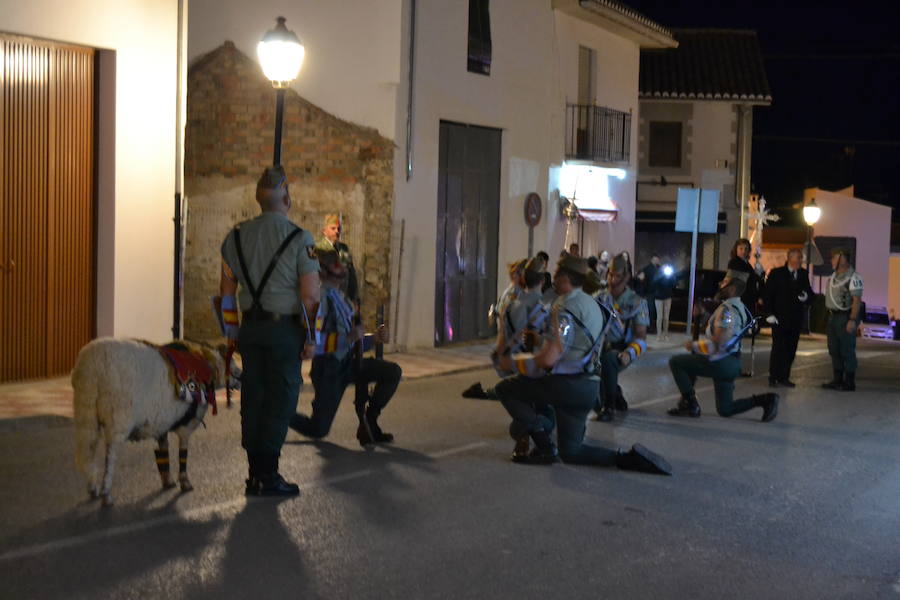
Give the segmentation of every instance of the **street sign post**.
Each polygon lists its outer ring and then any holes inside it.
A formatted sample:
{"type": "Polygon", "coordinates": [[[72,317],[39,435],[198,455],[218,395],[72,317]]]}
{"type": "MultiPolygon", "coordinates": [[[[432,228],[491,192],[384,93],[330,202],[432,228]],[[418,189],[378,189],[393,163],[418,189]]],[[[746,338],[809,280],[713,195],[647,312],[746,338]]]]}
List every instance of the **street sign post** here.
{"type": "Polygon", "coordinates": [[[687,311],[687,334],[691,334],[696,276],[696,261],[698,237],[698,233],[717,233],[718,227],[719,190],[706,190],[695,188],[678,188],[675,230],[681,232],[692,232],[692,240],[690,266],[689,295],[687,311]]]}
{"type": "Polygon", "coordinates": [[[540,195],[534,192],[530,192],[525,198],[524,211],[525,221],[528,228],[528,258],[531,258],[533,254],[533,230],[540,222],[542,214],[542,201],[540,195]]]}

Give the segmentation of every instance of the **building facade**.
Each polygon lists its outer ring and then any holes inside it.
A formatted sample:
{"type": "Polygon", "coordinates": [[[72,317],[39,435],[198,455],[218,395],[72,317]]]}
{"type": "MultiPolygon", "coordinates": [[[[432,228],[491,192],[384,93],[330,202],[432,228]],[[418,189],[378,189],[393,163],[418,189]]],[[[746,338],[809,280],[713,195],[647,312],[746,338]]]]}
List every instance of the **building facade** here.
{"type": "Polygon", "coordinates": [[[747,224],[741,213],[751,194],[751,146],[754,108],[769,105],[772,99],[756,34],[752,31],[691,29],[672,31],[679,44],[677,49],[643,51],[641,55],[640,106],[636,242],[636,255],[639,266],[646,263],[654,251],[680,269],[687,268],[690,261],[691,234],[674,232],[677,190],[684,187],[718,191],[720,201],[718,234],[701,234],[698,265],[705,268],[725,268],[733,241],[747,234],[747,224]]]}

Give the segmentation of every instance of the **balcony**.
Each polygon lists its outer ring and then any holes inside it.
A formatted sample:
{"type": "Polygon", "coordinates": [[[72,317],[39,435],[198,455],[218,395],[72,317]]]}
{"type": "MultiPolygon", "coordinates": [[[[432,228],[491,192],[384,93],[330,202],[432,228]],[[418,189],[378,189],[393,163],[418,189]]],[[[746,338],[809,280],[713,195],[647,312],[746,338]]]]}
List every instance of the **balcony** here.
{"type": "Polygon", "coordinates": [[[566,140],[565,155],[567,160],[577,160],[604,163],[630,163],[631,113],[619,111],[601,106],[573,104],[566,103],[566,140]]]}

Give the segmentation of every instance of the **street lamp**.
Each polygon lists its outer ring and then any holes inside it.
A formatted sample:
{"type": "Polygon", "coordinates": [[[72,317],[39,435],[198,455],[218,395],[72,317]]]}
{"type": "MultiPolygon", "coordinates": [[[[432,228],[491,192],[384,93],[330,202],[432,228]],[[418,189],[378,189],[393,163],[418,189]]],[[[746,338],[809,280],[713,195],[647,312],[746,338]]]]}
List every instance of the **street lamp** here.
{"type": "Polygon", "coordinates": [[[264,73],[276,90],[276,108],[273,165],[279,165],[281,161],[281,148],[282,128],[285,90],[298,75],[304,59],[305,49],[298,37],[285,27],[285,17],[278,17],[275,28],[267,32],[257,46],[257,54],[264,73]]]}
{"type": "Polygon", "coordinates": [[[803,207],[803,218],[807,225],[807,272],[809,272],[811,264],[812,238],[812,229],[814,225],[819,219],[821,215],[821,209],[816,205],[814,197],[812,198],[809,204],[803,207]]]}

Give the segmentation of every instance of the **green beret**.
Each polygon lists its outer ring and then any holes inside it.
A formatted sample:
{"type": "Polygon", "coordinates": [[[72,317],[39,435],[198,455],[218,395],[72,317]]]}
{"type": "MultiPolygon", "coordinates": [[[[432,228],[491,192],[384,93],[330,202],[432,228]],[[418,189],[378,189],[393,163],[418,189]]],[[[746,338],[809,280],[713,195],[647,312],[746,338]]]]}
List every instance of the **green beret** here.
{"type": "Polygon", "coordinates": [[[284,168],[280,165],[269,167],[267,167],[263,172],[257,183],[257,189],[263,189],[272,190],[276,189],[286,182],[287,178],[284,168]]]}
{"type": "Polygon", "coordinates": [[[566,270],[583,275],[587,275],[589,269],[586,258],[577,257],[567,253],[565,255],[561,256],[557,264],[558,268],[566,270]]]}
{"type": "Polygon", "coordinates": [[[515,261],[508,264],[508,272],[510,277],[514,276],[518,273],[522,272],[525,268],[528,259],[521,259],[516,261],[515,261]]]}

